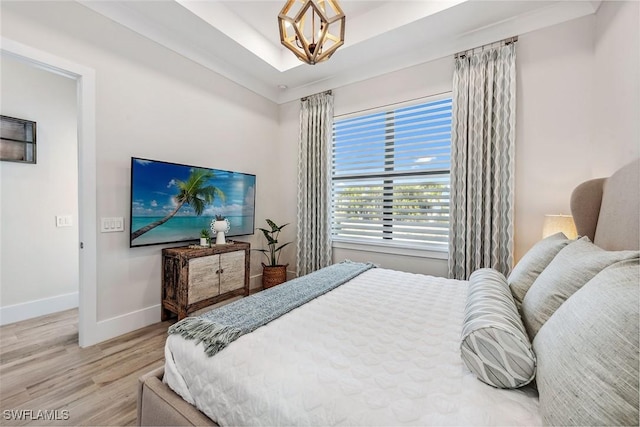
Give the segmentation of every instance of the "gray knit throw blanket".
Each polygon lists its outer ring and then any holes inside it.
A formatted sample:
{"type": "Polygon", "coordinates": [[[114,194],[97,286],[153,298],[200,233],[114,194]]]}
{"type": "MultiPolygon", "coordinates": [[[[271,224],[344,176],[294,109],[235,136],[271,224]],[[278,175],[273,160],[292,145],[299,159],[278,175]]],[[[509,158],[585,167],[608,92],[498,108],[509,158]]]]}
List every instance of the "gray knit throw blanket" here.
{"type": "Polygon", "coordinates": [[[223,306],[196,317],[188,317],[171,326],[168,331],[169,334],[178,334],[188,340],[196,340],[196,344],[203,342],[205,351],[208,356],[212,356],[242,335],[247,334],[294,309],[322,295],[343,284],[375,265],[345,261],[330,266],[223,306]]]}

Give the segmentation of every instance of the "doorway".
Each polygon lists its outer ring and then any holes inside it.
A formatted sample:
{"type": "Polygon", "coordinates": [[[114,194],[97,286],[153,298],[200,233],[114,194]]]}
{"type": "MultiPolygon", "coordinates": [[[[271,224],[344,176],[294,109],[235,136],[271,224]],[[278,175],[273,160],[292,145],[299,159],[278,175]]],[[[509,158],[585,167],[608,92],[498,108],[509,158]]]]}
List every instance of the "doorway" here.
{"type": "Polygon", "coordinates": [[[0,54],[5,57],[72,79],[76,82],[77,104],[78,185],[78,224],[79,246],[78,263],[79,291],[78,306],[79,313],[78,326],[78,342],[81,347],[89,346],[102,340],[97,321],[97,251],[96,220],[95,125],[95,70],[40,50],[22,44],[6,38],[1,38],[0,54]]]}

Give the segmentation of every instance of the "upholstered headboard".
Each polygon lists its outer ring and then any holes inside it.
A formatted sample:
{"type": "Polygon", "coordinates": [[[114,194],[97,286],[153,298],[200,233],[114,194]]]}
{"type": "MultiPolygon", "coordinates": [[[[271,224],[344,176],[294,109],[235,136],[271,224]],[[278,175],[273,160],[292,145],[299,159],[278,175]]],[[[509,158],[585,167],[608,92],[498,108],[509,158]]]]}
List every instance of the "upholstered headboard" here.
{"type": "Polygon", "coordinates": [[[638,159],[620,169],[608,178],[601,178],[587,181],[576,187],[571,196],[571,209],[579,236],[587,236],[598,246],[607,250],[640,250],[640,159],[638,159]]]}

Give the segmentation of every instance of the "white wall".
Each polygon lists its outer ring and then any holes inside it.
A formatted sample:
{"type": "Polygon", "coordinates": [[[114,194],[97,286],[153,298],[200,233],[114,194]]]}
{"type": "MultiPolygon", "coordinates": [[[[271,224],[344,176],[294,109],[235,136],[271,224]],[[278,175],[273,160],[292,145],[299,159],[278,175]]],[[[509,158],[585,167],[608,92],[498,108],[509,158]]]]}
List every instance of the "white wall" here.
{"type": "Polygon", "coordinates": [[[595,44],[594,97],[594,109],[593,158],[598,160],[593,162],[592,176],[607,176],[624,164],[640,156],[640,2],[635,1],[621,2],[607,2],[602,3],[596,15],[595,44]]]}
{"type": "MultiPolygon", "coordinates": [[[[540,238],[544,213],[567,212],[569,195],[574,186],[590,176],[591,164],[588,147],[591,140],[591,115],[593,71],[593,16],[591,16],[521,36],[517,46],[517,79],[518,89],[516,151],[516,225],[515,242],[517,259],[540,238]]],[[[452,90],[453,56],[441,59],[333,90],[336,115],[359,111],[364,109],[436,94],[452,90]]],[[[346,258],[355,260],[379,262],[386,267],[442,276],[447,276],[447,259],[420,258],[341,249],[334,249],[334,257],[336,261],[346,258]]],[[[300,104],[296,102],[281,107],[281,126],[292,126],[297,109],[291,106],[300,104]]]]}
{"type": "Polygon", "coordinates": [[[21,320],[32,314],[41,315],[77,306],[79,273],[78,258],[78,194],[76,81],[22,63],[4,56],[0,65],[1,80],[0,93],[2,100],[0,114],[37,122],[37,164],[0,162],[0,175],[2,216],[0,222],[0,302],[3,323],[21,320]],[[72,227],[56,227],[55,215],[71,215],[72,227]]]}
{"type": "Polygon", "coordinates": [[[297,226],[296,222],[297,214],[297,176],[299,125],[299,103],[292,103],[281,105],[278,109],[279,127],[277,172],[280,181],[277,189],[281,193],[282,199],[278,211],[272,219],[279,224],[289,223],[280,236],[280,242],[293,242],[283,250],[283,258],[288,264],[288,278],[296,277],[296,236],[297,226]]]}
{"type": "MultiPolygon", "coordinates": [[[[97,217],[121,216],[129,219],[130,156],[136,156],[257,174],[256,225],[268,217],[277,217],[283,198],[280,187],[282,177],[277,172],[277,156],[272,155],[277,148],[278,124],[275,104],[136,34],[74,2],[2,2],[2,35],[25,44],[95,69],[96,77],[97,217]]],[[[159,320],[161,246],[129,249],[128,223],[126,233],[97,234],[98,306],[98,320],[107,321],[124,316],[143,316],[149,323],[159,320]]],[[[252,252],[252,276],[261,274],[258,254],[252,252]]],[[[244,238],[258,248],[262,241],[256,236],[244,238]]]]}
{"type": "Polygon", "coordinates": [[[568,214],[570,193],[577,184],[591,177],[591,170],[594,160],[592,156],[593,110],[593,85],[594,65],[593,44],[594,16],[589,16],[520,36],[517,49],[517,109],[516,128],[515,259],[519,259],[541,236],[544,214],[568,214]]]}
{"type": "Polygon", "coordinates": [[[585,180],[608,175],[640,155],[640,2],[603,2],[595,15],[521,36],[518,48],[518,102],[516,172],[517,185],[516,200],[516,259],[520,258],[539,238],[544,213],[569,213],[569,196],[575,186],[585,180]]]}
{"type": "MultiPolygon", "coordinates": [[[[519,259],[541,236],[544,215],[550,213],[568,213],[570,193],[576,185],[590,178],[607,175],[638,155],[639,98],[638,81],[638,2],[604,2],[597,15],[592,15],[520,36],[517,46],[517,86],[518,91],[516,129],[515,260],[519,259]]],[[[453,58],[448,57],[333,90],[337,115],[451,90],[453,58]]],[[[446,260],[420,258],[341,249],[335,249],[334,259],[370,260],[391,268],[443,276],[447,274],[446,260]]],[[[293,126],[297,126],[298,101],[280,106],[280,127],[286,129],[291,149],[295,149],[293,126]]]]}

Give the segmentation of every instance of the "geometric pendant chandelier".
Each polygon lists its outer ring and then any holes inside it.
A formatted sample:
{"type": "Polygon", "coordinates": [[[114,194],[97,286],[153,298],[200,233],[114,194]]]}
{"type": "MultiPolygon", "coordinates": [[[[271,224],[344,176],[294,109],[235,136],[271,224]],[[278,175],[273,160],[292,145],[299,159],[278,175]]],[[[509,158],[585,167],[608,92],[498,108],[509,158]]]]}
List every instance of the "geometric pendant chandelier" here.
{"type": "Polygon", "coordinates": [[[278,16],[278,21],[281,43],[290,50],[302,61],[312,65],[327,60],[344,42],[345,25],[346,17],[338,4],[337,0],[288,0],[278,16]]]}

